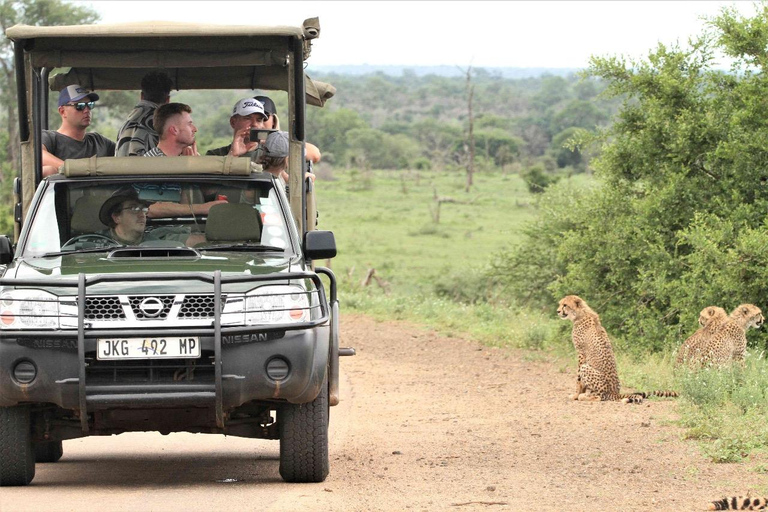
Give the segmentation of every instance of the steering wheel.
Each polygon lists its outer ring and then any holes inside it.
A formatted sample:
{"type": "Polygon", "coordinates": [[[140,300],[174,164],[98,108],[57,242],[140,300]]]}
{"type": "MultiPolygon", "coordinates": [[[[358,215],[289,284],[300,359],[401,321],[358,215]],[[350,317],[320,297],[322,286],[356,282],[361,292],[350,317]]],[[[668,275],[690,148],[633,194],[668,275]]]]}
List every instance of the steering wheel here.
{"type": "Polygon", "coordinates": [[[120,243],[109,237],[101,234],[92,233],[90,234],[84,234],[73,237],[64,244],[61,249],[63,250],[70,247],[75,247],[79,244],[93,244],[94,247],[109,247],[122,245],[120,243]]]}

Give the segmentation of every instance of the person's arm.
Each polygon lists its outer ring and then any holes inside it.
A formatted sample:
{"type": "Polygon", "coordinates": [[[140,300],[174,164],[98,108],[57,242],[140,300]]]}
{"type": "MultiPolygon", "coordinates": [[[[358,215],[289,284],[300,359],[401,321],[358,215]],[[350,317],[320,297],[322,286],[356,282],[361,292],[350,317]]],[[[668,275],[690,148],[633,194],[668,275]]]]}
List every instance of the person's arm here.
{"type": "Polygon", "coordinates": [[[321,159],[321,154],[317,146],[307,142],[305,144],[305,159],[313,163],[318,163],[321,159]]]}
{"type": "Polygon", "coordinates": [[[148,218],[156,218],[179,217],[188,216],[192,214],[197,215],[207,215],[211,207],[217,204],[227,203],[229,201],[223,200],[217,200],[204,203],[190,204],[185,204],[169,202],[157,202],[149,205],[148,218]]]}
{"type": "Polygon", "coordinates": [[[42,146],[42,153],[43,177],[48,176],[57,172],[59,168],[64,162],[63,160],[59,158],[48,152],[45,146],[42,146]]]}

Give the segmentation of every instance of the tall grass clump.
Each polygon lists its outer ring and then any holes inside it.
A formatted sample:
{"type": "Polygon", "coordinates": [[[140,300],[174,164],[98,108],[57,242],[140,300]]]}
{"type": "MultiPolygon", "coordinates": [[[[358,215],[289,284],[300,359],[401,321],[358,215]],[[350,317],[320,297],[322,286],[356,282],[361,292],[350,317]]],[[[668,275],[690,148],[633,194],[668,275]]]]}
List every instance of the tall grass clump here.
{"type": "Polygon", "coordinates": [[[686,369],[680,370],[676,376],[676,384],[681,393],[680,407],[681,423],[686,429],[686,438],[699,440],[704,454],[714,462],[739,462],[754,451],[761,450],[768,446],[768,363],[761,354],[753,357],[748,357],[744,366],[735,365],[731,367],[721,368],[710,367],[694,371],[686,369]]]}

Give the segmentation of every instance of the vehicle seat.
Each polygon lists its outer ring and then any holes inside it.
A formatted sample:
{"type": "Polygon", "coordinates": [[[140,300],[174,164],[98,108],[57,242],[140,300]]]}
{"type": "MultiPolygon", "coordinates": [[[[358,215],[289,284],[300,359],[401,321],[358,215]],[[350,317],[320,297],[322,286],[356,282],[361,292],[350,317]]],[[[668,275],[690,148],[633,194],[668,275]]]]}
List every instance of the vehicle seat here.
{"type": "Polygon", "coordinates": [[[260,216],[252,206],[247,204],[223,203],[212,206],[209,212],[206,223],[206,239],[210,242],[214,241],[229,242],[235,241],[250,242],[260,242],[262,224],[260,216]]]}
{"type": "Polygon", "coordinates": [[[73,236],[82,234],[93,233],[98,233],[109,229],[99,219],[99,212],[101,207],[108,196],[94,195],[86,195],[77,199],[74,206],[71,221],[71,232],[73,236]]]}

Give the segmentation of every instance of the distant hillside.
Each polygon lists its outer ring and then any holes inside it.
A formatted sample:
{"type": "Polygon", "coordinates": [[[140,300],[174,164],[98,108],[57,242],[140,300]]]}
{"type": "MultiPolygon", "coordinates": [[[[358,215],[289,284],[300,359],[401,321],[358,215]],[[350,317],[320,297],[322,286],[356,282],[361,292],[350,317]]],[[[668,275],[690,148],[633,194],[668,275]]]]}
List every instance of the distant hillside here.
{"type": "MultiPolygon", "coordinates": [[[[464,72],[456,66],[441,65],[437,66],[407,66],[385,65],[341,65],[337,66],[323,65],[316,65],[309,64],[308,71],[310,75],[313,71],[322,73],[357,76],[379,73],[392,76],[401,76],[405,73],[412,73],[418,76],[432,75],[446,77],[456,77],[463,76],[464,72]]],[[[499,67],[474,68],[484,70],[489,74],[511,79],[537,78],[545,75],[565,77],[577,72],[579,68],[545,68],[541,67],[529,68],[499,67]]]]}

